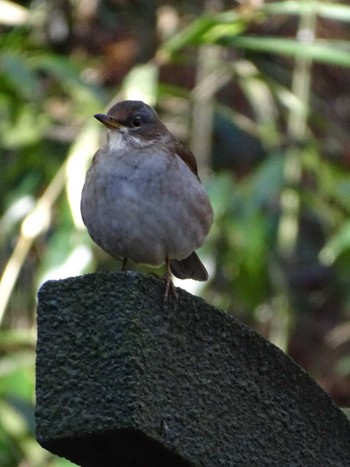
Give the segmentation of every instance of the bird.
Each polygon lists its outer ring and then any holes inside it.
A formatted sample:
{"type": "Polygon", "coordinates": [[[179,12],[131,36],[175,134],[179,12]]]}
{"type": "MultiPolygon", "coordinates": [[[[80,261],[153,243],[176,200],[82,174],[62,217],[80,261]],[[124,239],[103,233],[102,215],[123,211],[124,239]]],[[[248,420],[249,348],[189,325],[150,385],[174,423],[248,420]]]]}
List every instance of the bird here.
{"type": "Polygon", "coordinates": [[[204,243],[213,222],[213,210],[208,197],[199,179],[196,160],[192,152],[173,135],[162,122],[153,108],[142,101],[132,100],[123,100],[112,106],[106,114],[97,114],[93,116],[107,128],[107,138],[105,144],[97,151],[87,172],[81,198],[81,213],[83,221],[92,240],[108,254],[114,258],[122,261],[122,269],[126,271],[127,261],[157,267],[165,263],[165,285],[164,302],[171,293],[177,297],[171,274],[181,279],[190,278],[199,281],[208,280],[208,273],[195,251],[204,243]]]}

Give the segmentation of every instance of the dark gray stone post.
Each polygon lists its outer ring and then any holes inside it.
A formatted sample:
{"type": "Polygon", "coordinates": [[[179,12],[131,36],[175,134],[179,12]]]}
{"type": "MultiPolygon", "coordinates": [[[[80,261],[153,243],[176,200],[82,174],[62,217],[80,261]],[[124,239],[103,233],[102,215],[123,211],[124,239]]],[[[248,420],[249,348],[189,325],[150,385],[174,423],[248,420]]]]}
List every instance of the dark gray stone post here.
{"type": "Polygon", "coordinates": [[[163,307],[164,283],[152,276],[145,276],[135,273],[101,273],[45,283],[39,291],[36,398],[37,440],[43,447],[84,467],[260,466],[350,466],[350,424],[343,414],[313,380],[287,356],[248,327],[182,290],[178,290],[179,301],[171,300],[163,307]]]}

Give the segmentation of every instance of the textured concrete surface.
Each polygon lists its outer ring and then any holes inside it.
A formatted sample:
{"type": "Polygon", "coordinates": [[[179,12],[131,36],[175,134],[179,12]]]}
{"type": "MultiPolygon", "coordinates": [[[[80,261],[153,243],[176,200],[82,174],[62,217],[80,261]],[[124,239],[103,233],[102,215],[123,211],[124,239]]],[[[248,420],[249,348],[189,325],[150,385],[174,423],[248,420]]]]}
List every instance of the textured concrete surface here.
{"type": "Polygon", "coordinates": [[[38,321],[36,408],[37,438],[42,446],[83,466],[105,467],[226,466],[350,466],[350,425],[345,416],[307,374],[279,350],[246,326],[180,289],[178,302],[171,301],[163,308],[164,283],[154,277],[131,273],[101,273],[45,283],[39,292],[38,321]]]}

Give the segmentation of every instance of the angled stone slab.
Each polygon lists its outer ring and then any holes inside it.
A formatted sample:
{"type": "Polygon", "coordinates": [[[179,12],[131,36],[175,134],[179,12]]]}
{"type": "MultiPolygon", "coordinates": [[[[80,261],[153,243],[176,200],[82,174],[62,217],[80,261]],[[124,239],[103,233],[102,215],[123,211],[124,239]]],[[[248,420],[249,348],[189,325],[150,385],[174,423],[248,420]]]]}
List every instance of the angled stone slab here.
{"type": "Polygon", "coordinates": [[[345,416],[313,380],[288,357],[245,325],[180,289],[178,302],[171,300],[163,307],[164,283],[154,277],[131,273],[100,273],[45,283],[39,291],[36,398],[37,440],[43,447],[84,467],[155,467],[200,466],[211,467],[245,465],[269,466],[324,465],[341,466],[350,465],[350,425],[345,416]]]}

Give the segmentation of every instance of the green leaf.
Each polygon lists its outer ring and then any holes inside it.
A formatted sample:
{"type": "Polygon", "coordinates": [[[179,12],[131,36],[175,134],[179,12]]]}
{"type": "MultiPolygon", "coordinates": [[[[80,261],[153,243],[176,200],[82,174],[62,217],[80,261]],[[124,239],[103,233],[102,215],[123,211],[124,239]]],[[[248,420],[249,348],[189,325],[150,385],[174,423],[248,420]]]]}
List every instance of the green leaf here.
{"type": "Polygon", "coordinates": [[[33,372],[35,356],[33,351],[23,350],[2,357],[0,363],[0,395],[7,394],[15,395],[19,397],[30,398],[33,392],[34,386],[33,372]]]}
{"type": "Polygon", "coordinates": [[[30,65],[37,71],[40,70],[55,78],[62,87],[71,97],[73,103],[77,105],[79,113],[82,114],[88,115],[92,113],[94,108],[100,105],[101,102],[105,100],[104,92],[100,88],[85,81],[82,77],[78,65],[67,58],[60,57],[48,54],[44,54],[31,57],[29,60],[30,65]]]}
{"type": "Polygon", "coordinates": [[[174,36],[165,43],[160,50],[160,55],[167,56],[171,55],[187,46],[203,43],[211,43],[224,35],[231,34],[237,34],[241,32],[245,29],[247,23],[251,18],[250,16],[240,14],[233,10],[221,13],[217,15],[204,15],[192,23],[185,29],[174,36]]]}
{"type": "Polygon", "coordinates": [[[200,39],[200,43],[206,43],[210,44],[214,43],[219,40],[223,37],[230,36],[235,36],[241,33],[245,30],[246,26],[243,21],[237,21],[231,24],[222,24],[224,23],[213,25],[207,32],[203,33],[200,39]]]}
{"type": "Polygon", "coordinates": [[[0,134],[3,147],[11,149],[27,146],[37,143],[43,136],[45,130],[49,124],[48,117],[43,113],[38,114],[32,104],[21,107],[15,120],[4,119],[4,120],[0,122],[0,134]]]}
{"type": "Polygon", "coordinates": [[[153,106],[156,104],[157,96],[158,72],[158,67],[156,67],[154,63],[149,63],[147,64],[139,65],[132,68],[132,69],[125,78],[123,82],[123,89],[126,99],[137,99],[142,100],[153,106]]]}
{"type": "Polygon", "coordinates": [[[167,57],[189,45],[197,42],[201,36],[211,28],[215,22],[212,17],[202,16],[199,20],[195,21],[188,27],[168,40],[161,48],[159,52],[160,56],[164,56],[167,57]]]}
{"type": "Polygon", "coordinates": [[[276,106],[270,87],[253,63],[246,60],[236,60],[232,66],[238,78],[240,86],[256,115],[258,133],[263,144],[268,147],[275,147],[279,140],[279,135],[278,131],[277,118],[278,112],[276,106]]]}
{"type": "Polygon", "coordinates": [[[337,201],[339,205],[343,207],[349,214],[350,210],[350,181],[348,176],[342,177],[340,176],[335,179],[334,184],[334,197],[337,201]]]}
{"type": "Polygon", "coordinates": [[[18,94],[27,99],[32,97],[37,92],[38,84],[37,79],[35,74],[29,65],[26,57],[18,53],[10,53],[2,53],[0,60],[0,71],[11,84],[15,87],[18,94]]]}
{"type": "Polygon", "coordinates": [[[326,3],[318,2],[317,7],[317,13],[324,18],[341,21],[348,22],[350,21],[350,6],[342,4],[338,4],[326,3]]]}
{"type": "Polygon", "coordinates": [[[266,3],[261,9],[261,11],[267,14],[296,15],[315,14],[328,19],[343,21],[345,22],[350,21],[350,7],[343,4],[325,3],[318,1],[310,1],[306,2],[296,1],[286,1],[284,2],[280,2],[266,3]]]}
{"type": "Polygon", "coordinates": [[[62,57],[55,56],[55,55],[44,54],[31,57],[29,60],[31,67],[36,70],[46,71],[46,72],[55,76],[60,81],[64,81],[68,80],[76,82],[82,82],[79,72],[79,69],[69,60],[62,57]]]}
{"type": "Polygon", "coordinates": [[[339,256],[347,250],[350,250],[350,221],[346,221],[341,227],[337,233],[332,237],[330,239],[320,253],[320,260],[323,264],[327,265],[331,265],[339,256]]]}
{"type": "MultiPolygon", "coordinates": [[[[224,41],[227,46],[227,40],[234,38],[244,31],[249,24],[274,14],[289,15],[301,15],[315,14],[328,19],[343,21],[350,21],[350,6],[339,4],[316,2],[307,2],[288,1],[282,2],[265,3],[261,8],[243,10],[239,9],[231,10],[214,15],[205,15],[193,22],[185,29],[174,36],[165,43],[160,50],[160,56],[168,57],[188,46],[212,43],[224,41]]],[[[326,44],[317,43],[309,44],[301,44],[297,41],[286,39],[265,38],[261,37],[255,38],[239,37],[233,46],[295,55],[299,55],[303,53],[313,59],[348,67],[350,60],[346,51],[336,50],[326,44]],[[276,49],[276,40],[278,44],[276,49]]]]}
{"type": "Polygon", "coordinates": [[[239,48],[261,52],[275,53],[297,57],[307,58],[318,62],[347,67],[350,67],[350,42],[346,41],[336,41],[316,40],[312,43],[303,43],[297,40],[280,38],[264,37],[241,36],[237,37],[228,37],[220,43],[224,45],[230,45],[239,48]]]}
{"type": "Polygon", "coordinates": [[[272,202],[279,195],[284,183],[284,169],[285,159],[280,155],[272,155],[266,159],[252,175],[252,196],[251,198],[254,203],[255,207],[259,206],[260,207],[264,206],[268,202],[272,202]]]}

